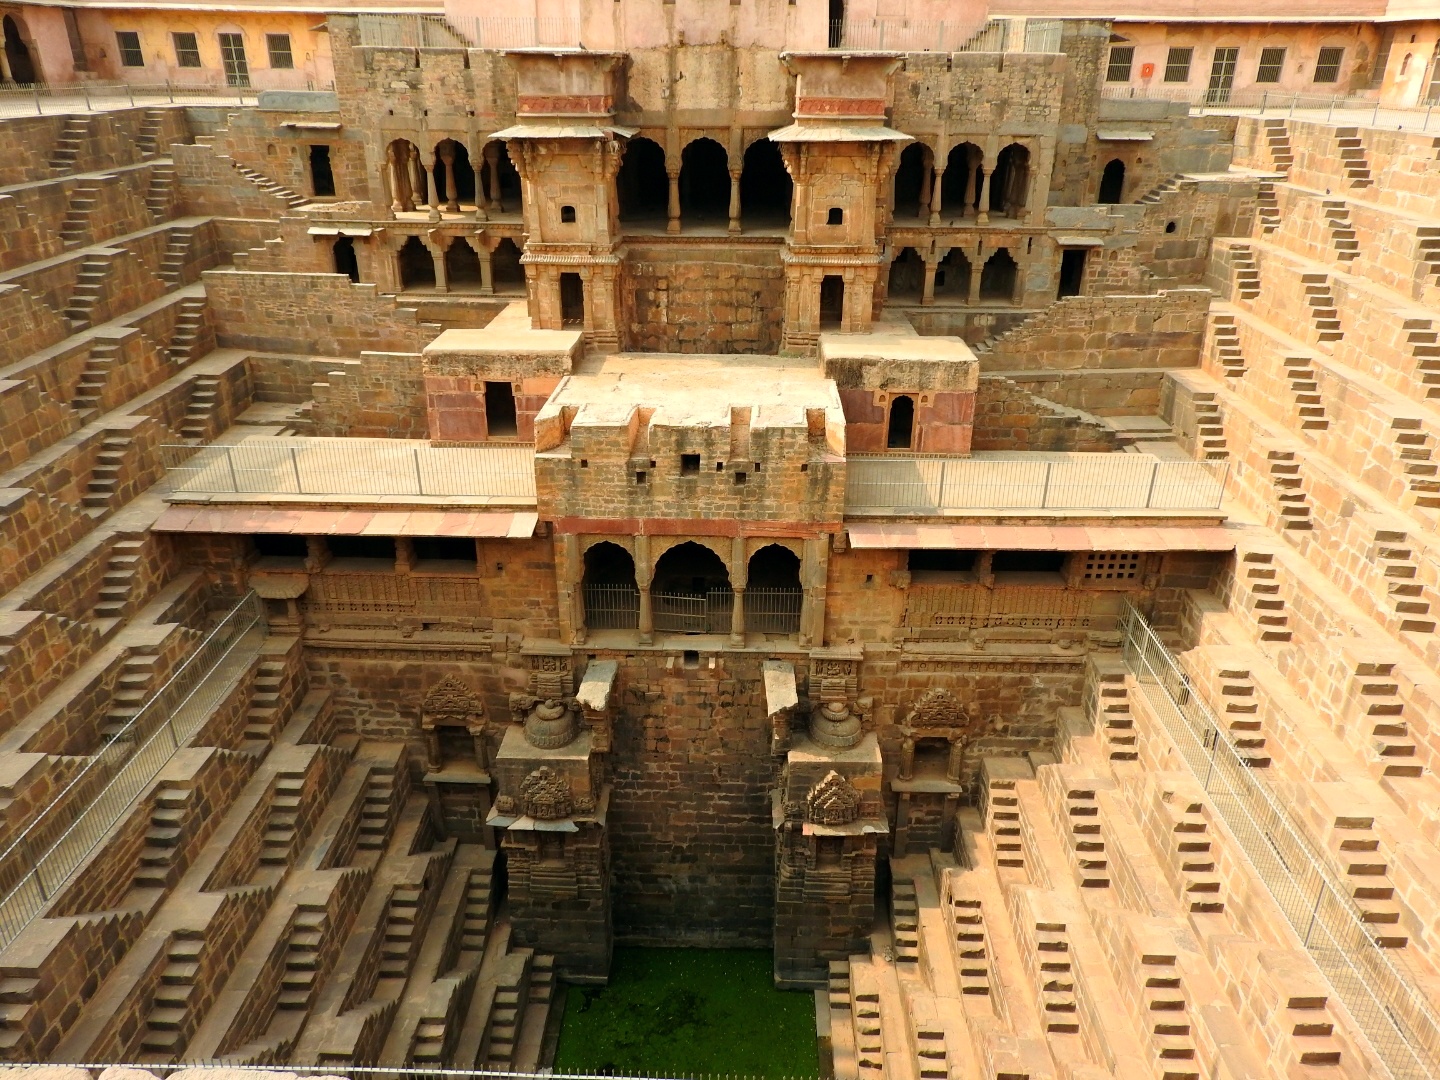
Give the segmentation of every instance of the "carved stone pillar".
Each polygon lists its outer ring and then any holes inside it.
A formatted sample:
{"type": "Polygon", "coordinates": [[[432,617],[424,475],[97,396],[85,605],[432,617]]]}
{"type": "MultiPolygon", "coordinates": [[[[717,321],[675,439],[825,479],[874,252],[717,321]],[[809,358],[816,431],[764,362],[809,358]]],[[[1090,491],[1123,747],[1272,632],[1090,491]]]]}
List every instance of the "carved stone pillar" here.
{"type": "Polygon", "coordinates": [[[934,160],[933,152],[926,148],[922,150],[922,173],[917,216],[924,220],[928,217],[930,209],[934,160]]]}
{"type": "Polygon", "coordinates": [[[411,189],[410,209],[413,210],[428,197],[425,188],[425,172],[422,166],[419,150],[411,143],[408,147],[408,177],[411,189]]]}
{"type": "Polygon", "coordinates": [[[825,602],[829,536],[823,536],[817,539],[807,539],[804,543],[804,554],[801,567],[802,589],[802,604],[799,639],[799,644],[803,647],[822,646],[824,639],[825,602]]]}
{"type": "Polygon", "coordinates": [[[557,587],[562,640],[567,640],[576,645],[584,643],[587,634],[586,617],[581,581],[582,571],[579,537],[571,532],[560,536],[560,550],[556,563],[557,587]]]}
{"type": "Polygon", "coordinates": [[[934,296],[937,262],[932,259],[925,259],[924,264],[924,278],[921,304],[930,305],[934,303],[934,296]]]}
{"type": "Polygon", "coordinates": [[[480,244],[477,250],[480,265],[481,277],[481,295],[494,295],[493,278],[493,250],[488,245],[480,244]]]}
{"type": "Polygon", "coordinates": [[[737,234],[741,232],[741,207],[740,186],[741,172],[733,169],[730,172],[730,197],[728,214],[729,218],[727,230],[729,234],[737,234]]]}
{"type": "Polygon", "coordinates": [[[980,283],[983,271],[983,264],[977,252],[976,261],[972,266],[972,270],[969,278],[968,287],[967,303],[972,306],[977,303],[980,283]]]}
{"type": "Polygon", "coordinates": [[[501,194],[498,165],[499,145],[494,142],[486,144],[483,151],[484,165],[488,178],[489,204],[493,205],[497,212],[503,213],[505,209],[501,194]]]}
{"type": "Polygon", "coordinates": [[[973,217],[975,212],[976,190],[977,177],[976,175],[977,163],[967,150],[966,157],[966,185],[962,217],[973,217]]]}
{"type": "Polygon", "coordinates": [[[431,253],[434,266],[434,272],[437,291],[448,292],[448,277],[445,259],[445,249],[437,243],[427,246],[431,253]]]}
{"type": "Polygon", "coordinates": [[[392,144],[387,151],[390,184],[392,195],[392,212],[411,212],[415,208],[409,193],[407,151],[392,144]]]}
{"type": "Polygon", "coordinates": [[[409,537],[395,537],[396,561],[395,569],[397,573],[404,574],[410,573],[413,569],[415,560],[414,545],[413,539],[409,537]]]}
{"type": "Polygon", "coordinates": [[[940,217],[943,207],[943,200],[942,196],[944,168],[935,168],[933,183],[931,190],[931,202],[928,222],[930,226],[938,226],[940,222],[940,217]]]}
{"type": "Polygon", "coordinates": [[[744,598],[748,581],[748,562],[745,556],[745,540],[739,536],[732,540],[731,576],[733,599],[731,622],[730,643],[732,647],[743,647],[745,642],[745,627],[744,598]]]}
{"type": "Polygon", "coordinates": [[[676,234],[681,231],[679,184],[679,169],[668,171],[667,233],[676,234]]]}
{"type": "Polygon", "coordinates": [[[635,569],[637,586],[639,594],[638,630],[640,643],[649,644],[653,642],[653,617],[651,603],[651,593],[652,567],[650,557],[648,536],[639,535],[635,537],[635,569]]]}
{"type": "Polygon", "coordinates": [[[455,157],[455,144],[450,139],[442,142],[439,154],[443,168],[445,183],[446,200],[442,207],[448,212],[458,212],[459,208],[454,169],[455,157]]]}
{"type": "Polygon", "coordinates": [[[982,164],[982,170],[977,185],[977,194],[978,208],[976,220],[978,224],[988,224],[989,218],[987,199],[987,186],[992,179],[995,166],[994,160],[987,157],[982,164]]]}

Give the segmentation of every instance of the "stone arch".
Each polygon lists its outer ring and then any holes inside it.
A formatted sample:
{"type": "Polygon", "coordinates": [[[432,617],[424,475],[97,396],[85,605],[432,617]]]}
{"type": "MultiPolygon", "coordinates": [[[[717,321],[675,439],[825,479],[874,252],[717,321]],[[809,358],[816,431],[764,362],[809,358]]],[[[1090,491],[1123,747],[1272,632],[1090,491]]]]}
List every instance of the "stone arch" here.
{"type": "Polygon", "coordinates": [[[431,251],[418,236],[408,236],[397,252],[397,259],[401,289],[422,288],[436,288],[434,261],[431,251]]]}
{"type": "Polygon", "coordinates": [[[919,300],[923,294],[925,274],[925,265],[915,247],[903,247],[890,264],[887,291],[888,297],[893,300],[919,300]]]}
{"type": "Polygon", "coordinates": [[[436,204],[443,204],[445,209],[451,212],[458,212],[461,203],[476,203],[476,175],[470,160],[468,151],[464,144],[452,138],[444,138],[436,143],[433,152],[433,172],[436,204]]]}
{"type": "Polygon", "coordinates": [[[886,431],[886,449],[913,449],[915,441],[916,402],[914,396],[909,394],[895,394],[888,401],[886,431]]]}
{"type": "Polygon", "coordinates": [[[982,270],[979,291],[979,299],[983,301],[1014,302],[1018,275],[1018,266],[1006,247],[1001,247],[994,252],[986,262],[982,270]]]}
{"type": "Polygon", "coordinates": [[[12,81],[18,84],[34,84],[42,81],[32,52],[27,40],[26,28],[21,17],[8,12],[0,23],[3,28],[4,46],[7,67],[12,81]]]}
{"type": "Polygon", "coordinates": [[[1010,217],[1018,217],[1027,204],[1030,167],[1030,150],[1022,143],[1010,143],[999,152],[989,188],[989,208],[991,212],[1010,217]]]}
{"type": "Polygon", "coordinates": [[[730,585],[730,570],[727,553],[714,541],[704,538],[688,539],[676,538],[664,545],[663,549],[653,554],[652,589],[657,592],[674,591],[666,586],[675,586],[687,592],[693,591],[697,576],[705,580],[707,584],[728,589],[730,585]]]}
{"type": "Polygon", "coordinates": [[[941,209],[969,216],[976,207],[978,200],[979,179],[983,174],[982,166],[983,154],[979,146],[970,142],[962,142],[949,149],[941,185],[941,209]]]}
{"type": "Polygon", "coordinates": [[[719,224],[728,222],[730,187],[727,152],[719,142],[707,137],[700,137],[689,142],[682,151],[679,184],[681,219],[684,224],[719,224]]]}
{"type": "Polygon", "coordinates": [[[522,207],[522,186],[519,174],[510,157],[506,144],[500,140],[489,140],[482,149],[481,185],[487,202],[502,212],[519,212],[522,207]]]}
{"type": "Polygon", "coordinates": [[[1122,202],[1125,179],[1125,164],[1120,158],[1112,159],[1104,166],[1097,196],[1097,202],[1104,204],[1117,204],[1122,202]]]}
{"type": "Polygon", "coordinates": [[[386,188],[394,211],[414,211],[417,204],[423,204],[425,199],[423,172],[419,169],[419,150],[409,139],[396,138],[387,145],[385,155],[385,174],[386,188]]]}
{"type": "Polygon", "coordinates": [[[639,624],[639,595],[634,557],[629,549],[614,540],[596,538],[584,546],[582,556],[582,594],[584,599],[586,627],[590,629],[636,629],[639,624]]]}
{"type": "Polygon", "coordinates": [[[477,252],[466,238],[457,236],[452,239],[445,253],[446,276],[448,285],[452,289],[457,285],[479,285],[482,281],[480,258],[477,252]]]}
{"type": "Polygon", "coordinates": [[[933,150],[927,145],[917,141],[906,146],[900,155],[893,183],[894,217],[917,217],[928,209],[930,185],[928,174],[933,166],[933,150]]]}
{"type": "Polygon", "coordinates": [[[492,281],[496,294],[524,292],[526,280],[520,249],[511,237],[501,237],[492,251],[492,281]]]}
{"type": "Polygon", "coordinates": [[[779,147],[766,136],[756,140],[745,150],[740,181],[741,210],[742,222],[748,226],[789,226],[792,216],[793,182],[783,162],[779,147]]]}
{"type": "Polygon", "coordinates": [[[801,557],[787,546],[776,542],[770,542],[760,547],[748,556],[746,581],[748,588],[781,588],[797,590],[801,588],[801,557]]]}
{"type": "Polygon", "coordinates": [[[358,283],[360,279],[359,265],[355,250],[353,238],[348,236],[340,236],[332,243],[332,256],[335,273],[346,275],[352,283],[358,283]]]}
{"type": "Polygon", "coordinates": [[[941,260],[936,268],[935,294],[936,298],[948,298],[968,301],[972,279],[972,264],[962,248],[958,247],[951,248],[941,260]]]}
{"type": "Polygon", "coordinates": [[[665,153],[661,146],[649,138],[638,136],[630,139],[627,143],[615,181],[619,215],[620,219],[630,221],[650,219],[662,224],[666,219],[668,202],[668,177],[665,167],[665,153]]]}

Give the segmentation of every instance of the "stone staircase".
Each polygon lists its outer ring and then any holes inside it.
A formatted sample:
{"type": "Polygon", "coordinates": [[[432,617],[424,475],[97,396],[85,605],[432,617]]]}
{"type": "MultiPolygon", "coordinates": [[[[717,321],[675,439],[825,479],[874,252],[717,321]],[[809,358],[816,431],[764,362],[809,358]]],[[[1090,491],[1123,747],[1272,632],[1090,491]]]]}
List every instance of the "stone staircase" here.
{"type": "Polygon", "coordinates": [[[1161,811],[1169,817],[1173,847],[1171,853],[1172,865],[1178,876],[1182,901],[1192,913],[1218,913],[1224,911],[1221,880],[1217,873],[1208,828],[1202,804],[1183,798],[1162,803],[1161,811]]]}
{"type": "Polygon", "coordinates": [[[1159,203],[1168,195],[1178,191],[1183,177],[1179,174],[1175,174],[1164,180],[1138,199],[1137,202],[1144,204],[1154,204],[1159,203]]]}
{"type": "Polygon", "coordinates": [[[201,376],[196,378],[181,424],[179,435],[188,442],[203,442],[216,430],[216,418],[220,402],[220,383],[218,379],[210,376],[201,376]]]}
{"type": "Polygon", "coordinates": [[[236,162],[232,162],[236,171],[248,181],[262,191],[285,202],[293,209],[308,203],[309,199],[275,182],[262,174],[236,162]]]}
{"type": "Polygon", "coordinates": [[[1423,318],[1406,318],[1402,326],[1410,353],[1415,361],[1415,373],[1425,389],[1425,398],[1430,399],[1440,398],[1440,334],[1432,320],[1423,318]]]}
{"type": "Polygon", "coordinates": [[[158,144],[164,121],[164,112],[158,109],[146,109],[134,143],[144,159],[153,158],[158,152],[158,144]]]}
{"type": "Polygon", "coordinates": [[[1368,187],[1373,183],[1358,127],[1336,127],[1334,131],[1339,158],[1347,180],[1352,187],[1368,187]]]}
{"type": "Polygon", "coordinates": [[[898,876],[892,880],[890,914],[896,964],[919,964],[919,953],[918,912],[914,882],[908,878],[898,876]]]}
{"type": "Polygon", "coordinates": [[[1258,186],[1257,201],[1257,216],[1260,222],[1263,233],[1268,234],[1275,232],[1282,223],[1274,181],[1261,181],[1258,186]]]}
{"type": "Polygon", "coordinates": [[[89,117],[72,117],[67,118],[49,158],[49,168],[55,175],[63,175],[75,172],[78,155],[89,135],[91,121],[89,117]]]}
{"type": "Polygon", "coordinates": [[[169,359],[178,366],[186,365],[202,356],[208,336],[205,329],[206,301],[204,296],[190,297],[181,298],[175,323],[166,350],[169,359]]]}
{"type": "Polygon", "coordinates": [[[292,771],[277,773],[269,806],[259,859],[261,865],[282,867],[288,864],[290,852],[296,837],[305,781],[305,773],[292,771]]]}
{"type": "Polygon", "coordinates": [[[116,341],[96,340],[92,342],[86,361],[79,378],[70,404],[86,419],[101,411],[104,391],[114,366],[121,356],[121,345],[116,341]]]}
{"type": "Polygon", "coordinates": [[[167,164],[156,164],[151,167],[150,180],[145,197],[146,207],[153,221],[160,223],[173,216],[174,199],[177,176],[174,166],[167,164]]]}
{"type": "Polygon", "coordinates": [[[101,619],[120,619],[126,616],[144,546],[144,539],[122,538],[113,545],[102,578],[102,582],[93,610],[94,617],[101,619]]]}
{"type": "Polygon", "coordinates": [[[421,888],[409,885],[399,885],[393,889],[386,909],[384,936],[379,965],[379,977],[403,980],[408,976],[422,895],[421,888]]]}
{"type": "Polygon", "coordinates": [[[1165,1080],[1200,1080],[1201,1074],[1196,1065],[1197,1052],[1189,1017],[1189,1004],[1176,963],[1176,956],[1168,953],[1145,952],[1140,959],[1145,975],[1140,991],[1140,1014],[1149,1018],[1151,1042],[1160,1060],[1161,1074],[1165,1080]]]}
{"type": "Polygon", "coordinates": [[[1440,226],[1418,226],[1416,230],[1417,236],[1417,253],[1419,261],[1425,268],[1425,273],[1435,278],[1434,284],[1440,287],[1440,226]]]}
{"type": "Polygon", "coordinates": [[[1212,314],[1211,324],[1215,355],[1226,377],[1237,378],[1244,375],[1247,367],[1241,348],[1235,316],[1222,313],[1212,314]]]}
{"type": "Polygon", "coordinates": [[[1113,761],[1134,761],[1138,759],[1137,738],[1133,717],[1130,710],[1128,685],[1123,670],[1102,670],[1097,673],[1094,682],[1096,697],[1091,712],[1097,722],[1103,721],[1101,732],[1109,748],[1109,759],[1113,761]]]}
{"type": "Polygon", "coordinates": [[[1284,600],[1280,595],[1280,587],[1276,579],[1277,571],[1273,563],[1273,553],[1258,551],[1248,551],[1241,556],[1240,564],[1244,569],[1244,578],[1241,584],[1246,591],[1246,606],[1255,612],[1261,641],[1287,642],[1293,639],[1284,600]]]}
{"type": "Polygon", "coordinates": [[[1064,795],[1065,819],[1069,826],[1068,840],[1078,885],[1082,888],[1109,888],[1111,883],[1105,842],[1099,817],[1099,810],[1094,788],[1066,784],[1064,795]]]}
{"type": "Polygon", "coordinates": [[[1079,1032],[1078,1009],[1067,929],[1066,923],[1048,922],[1036,922],[1035,929],[1036,964],[1040,974],[1041,992],[1042,1025],[1048,1034],[1075,1034],[1079,1032]]]}
{"type": "Polygon", "coordinates": [[[991,779],[986,799],[986,827],[993,845],[998,866],[1022,870],[1026,867],[1020,823],[1019,802],[1013,779],[991,779]]]}
{"type": "Polygon", "coordinates": [[[460,951],[467,953],[482,953],[488,940],[493,912],[493,853],[489,854],[488,865],[470,871],[465,893],[464,908],[459,938],[460,951]]]}
{"type": "Polygon", "coordinates": [[[1415,417],[1397,417],[1392,420],[1391,429],[1398,456],[1401,460],[1408,490],[1415,496],[1415,506],[1431,510],[1440,509],[1440,465],[1433,461],[1434,446],[1432,437],[1422,429],[1422,421],[1415,417]]]}
{"type": "Polygon", "coordinates": [[[77,276],[76,285],[62,312],[69,322],[73,333],[91,327],[95,307],[103,295],[104,283],[112,268],[110,255],[92,254],[84,258],[77,276]]]}
{"type": "Polygon", "coordinates": [[[1284,372],[1296,405],[1300,429],[1305,430],[1326,430],[1330,426],[1319,390],[1319,384],[1310,358],[1301,356],[1290,356],[1283,359],[1284,372]]]}
{"type": "Polygon", "coordinates": [[[286,941],[280,989],[275,1006],[277,1010],[303,1012],[310,1008],[312,996],[317,988],[319,969],[319,951],[328,921],[328,914],[323,906],[302,904],[297,907],[286,941]]]}
{"type": "Polygon", "coordinates": [[[137,652],[126,657],[122,664],[100,734],[103,739],[110,739],[120,733],[138,713],[141,707],[149,698],[154,681],[158,656],[152,653],[137,652]]]}
{"type": "MultiPolygon", "coordinates": [[[[183,283],[186,262],[195,238],[195,228],[191,226],[176,226],[168,231],[168,245],[162,257],[157,276],[170,288],[179,288],[183,283]]],[[[196,298],[187,298],[181,301],[181,316],[186,313],[185,301],[196,298]]]]}
{"type": "Polygon", "coordinates": [[[1337,257],[1344,262],[1353,261],[1360,253],[1356,232],[1350,220],[1348,206],[1345,200],[1327,199],[1321,203],[1324,216],[1337,257]]]}
{"type": "Polygon", "coordinates": [[[952,896],[950,912],[956,947],[957,972],[961,993],[965,995],[989,996],[991,992],[990,960],[987,947],[986,929],[980,900],[952,896]]]}
{"type": "Polygon", "coordinates": [[[1216,394],[1212,392],[1197,392],[1193,398],[1196,417],[1196,444],[1201,456],[1205,460],[1227,460],[1229,456],[1222,418],[1216,394]]]}
{"type": "Polygon", "coordinates": [[[133,878],[135,888],[168,888],[176,868],[176,857],[192,792],[182,788],[161,788],[156,793],[151,812],[151,824],[145,834],[144,843],[139,856],[139,866],[133,878]]]}
{"type": "Polygon", "coordinates": [[[1306,302],[1310,308],[1310,316],[1320,342],[1339,341],[1343,336],[1336,302],[1330,287],[1327,275],[1320,273],[1303,273],[1302,280],[1305,291],[1306,302]]]}
{"type": "Polygon", "coordinates": [[[1333,830],[1328,839],[1329,851],[1344,872],[1344,879],[1351,884],[1351,895],[1360,911],[1362,920],[1378,945],[1383,948],[1405,948],[1409,943],[1409,938],[1400,925],[1402,912],[1394,897],[1395,889],[1388,875],[1389,863],[1380,849],[1380,841],[1374,834],[1374,817],[1346,815],[1335,817],[1333,830]]]}
{"type": "Polygon", "coordinates": [[[185,1029],[190,1013],[190,1000],[200,968],[199,960],[205,942],[202,935],[189,936],[182,931],[170,941],[166,951],[166,962],[161,971],[149,1013],[145,1017],[141,1045],[143,1053],[172,1059],[183,1050],[186,1038],[185,1029]]]}
{"type": "Polygon", "coordinates": [[[245,741],[269,744],[273,743],[276,728],[283,720],[280,707],[280,689],[285,676],[285,662],[278,660],[262,660],[258,665],[251,683],[251,695],[246,714],[243,736],[245,741]]]}
{"type": "Polygon", "coordinates": [[[1400,619],[1398,629],[1404,632],[1433,633],[1437,624],[1430,616],[1430,603],[1424,597],[1424,587],[1418,580],[1418,568],[1412,547],[1406,546],[1407,533],[1395,530],[1378,530],[1375,535],[1375,560],[1386,583],[1387,603],[1400,619]]]}
{"type": "Polygon", "coordinates": [[[1259,718],[1255,687],[1250,670],[1229,668],[1219,670],[1219,694],[1228,731],[1242,761],[1250,768],[1268,768],[1272,763],[1271,758],[1266,752],[1267,740],[1263,733],[1259,718]]]}
{"type": "Polygon", "coordinates": [[[71,193],[66,214],[61,224],[60,235],[65,250],[83,246],[91,234],[91,218],[98,203],[98,185],[83,183],[76,186],[71,193]]]}
{"type": "Polygon", "coordinates": [[[1303,489],[1303,482],[1300,472],[1300,463],[1296,460],[1294,451],[1284,450],[1271,450],[1266,453],[1272,486],[1275,490],[1280,520],[1280,527],[1285,530],[1308,530],[1313,528],[1309,499],[1303,489]]]}
{"type": "Polygon", "coordinates": [[[1257,299],[1260,294],[1260,277],[1258,267],[1254,259],[1253,249],[1247,244],[1236,243],[1231,245],[1234,288],[1241,299],[1257,299]]]}
{"type": "Polygon", "coordinates": [[[85,491],[81,497],[81,503],[88,514],[103,515],[113,507],[123,472],[126,468],[126,456],[132,448],[133,440],[129,435],[109,434],[103,437],[85,491]]]}
{"type": "Polygon", "coordinates": [[[1365,722],[1371,724],[1369,738],[1386,778],[1415,778],[1424,775],[1424,768],[1415,760],[1417,748],[1412,739],[1408,723],[1404,716],[1405,704],[1399,693],[1399,684],[1393,680],[1394,665],[1389,663],[1369,663],[1358,666],[1356,688],[1362,705],[1365,722]]]}
{"type": "Polygon", "coordinates": [[[383,848],[388,838],[390,825],[390,811],[395,780],[394,767],[386,765],[375,765],[370,772],[359,827],[358,849],[367,850],[378,850],[383,848]]]}
{"type": "Polygon", "coordinates": [[[1285,120],[1281,119],[1265,119],[1263,123],[1264,131],[1272,163],[1276,171],[1288,173],[1294,162],[1294,156],[1285,120]]]}

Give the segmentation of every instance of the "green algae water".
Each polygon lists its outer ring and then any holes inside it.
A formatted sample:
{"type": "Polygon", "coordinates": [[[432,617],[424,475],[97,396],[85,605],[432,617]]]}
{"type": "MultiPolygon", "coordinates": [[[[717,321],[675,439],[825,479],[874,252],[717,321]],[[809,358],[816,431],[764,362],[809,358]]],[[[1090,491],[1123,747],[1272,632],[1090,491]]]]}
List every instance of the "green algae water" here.
{"type": "Polygon", "coordinates": [[[640,1074],[659,1078],[713,1074],[775,1078],[809,1078],[818,1075],[813,992],[775,990],[772,979],[772,953],[768,950],[615,949],[608,987],[569,987],[553,1069],[558,1072],[640,1074]]]}

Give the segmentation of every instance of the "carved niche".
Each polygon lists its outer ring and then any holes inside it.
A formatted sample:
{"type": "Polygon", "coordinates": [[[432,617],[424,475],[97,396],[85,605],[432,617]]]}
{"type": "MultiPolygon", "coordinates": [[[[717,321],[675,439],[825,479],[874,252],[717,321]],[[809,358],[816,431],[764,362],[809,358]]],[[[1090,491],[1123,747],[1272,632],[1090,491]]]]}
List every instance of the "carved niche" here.
{"type": "Polygon", "coordinates": [[[813,824],[832,826],[846,825],[858,819],[861,807],[861,797],[859,791],[848,780],[835,770],[831,770],[811,789],[806,798],[806,819],[813,824]]]}
{"type": "Polygon", "coordinates": [[[965,756],[970,744],[990,727],[998,717],[983,718],[977,713],[972,713],[957,696],[945,688],[933,687],[920,696],[913,704],[902,725],[901,758],[899,768],[899,779],[908,780],[913,776],[916,738],[943,737],[949,741],[950,750],[946,771],[946,780],[958,784],[962,775],[965,756]]]}
{"type": "Polygon", "coordinates": [[[421,706],[421,727],[426,739],[428,761],[426,766],[433,772],[444,766],[440,734],[441,728],[462,728],[472,736],[476,760],[482,769],[486,767],[486,754],[484,741],[485,717],[483,704],[472,690],[455,675],[446,675],[426,693],[421,706]]]}
{"type": "Polygon", "coordinates": [[[542,766],[525,777],[520,786],[519,805],[522,813],[538,820],[555,820],[567,817],[573,812],[574,804],[569,785],[565,779],[547,766],[542,766]]]}

